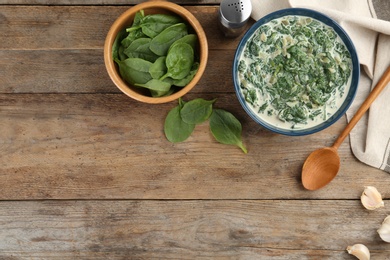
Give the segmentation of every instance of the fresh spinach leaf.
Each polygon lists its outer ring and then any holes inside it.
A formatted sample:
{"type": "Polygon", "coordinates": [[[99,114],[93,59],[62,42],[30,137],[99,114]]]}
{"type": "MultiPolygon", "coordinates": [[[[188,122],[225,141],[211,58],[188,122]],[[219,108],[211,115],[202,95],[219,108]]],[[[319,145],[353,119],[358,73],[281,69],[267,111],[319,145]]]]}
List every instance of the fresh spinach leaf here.
{"type": "Polygon", "coordinates": [[[185,141],[192,133],[195,127],[195,124],[189,124],[184,122],[181,117],[180,112],[182,106],[179,100],[179,105],[172,109],[168,114],[165,120],[164,127],[164,132],[167,139],[171,142],[175,143],[185,141]]]}
{"type": "Polygon", "coordinates": [[[199,62],[194,62],[190,72],[189,73],[185,78],[178,80],[173,80],[171,84],[179,87],[183,87],[189,84],[196,74],[199,68],[199,62]]]}
{"type": "Polygon", "coordinates": [[[167,91],[159,91],[150,89],[151,95],[153,97],[159,97],[168,96],[170,95],[175,91],[174,88],[171,88],[167,91]]]}
{"type": "Polygon", "coordinates": [[[172,43],[179,39],[188,34],[187,31],[187,26],[183,23],[179,23],[172,25],[165,29],[159,34],[153,38],[150,44],[150,49],[156,54],[160,56],[164,56],[167,55],[168,50],[172,43]]]}
{"type": "MultiPolygon", "coordinates": [[[[190,45],[193,49],[195,53],[196,49],[196,46],[198,39],[197,35],[195,34],[188,34],[177,40],[170,46],[170,50],[175,44],[180,43],[186,43],[190,45]]],[[[168,51],[169,53],[169,50],[168,51]]]]}
{"type": "Polygon", "coordinates": [[[166,58],[165,56],[161,56],[163,57],[159,57],[151,66],[149,70],[150,75],[151,73],[152,78],[157,79],[161,78],[167,71],[167,68],[165,64],[166,58]]]}
{"type": "Polygon", "coordinates": [[[126,38],[124,38],[121,42],[122,45],[125,49],[128,48],[133,41],[139,38],[145,37],[145,36],[142,31],[140,27],[129,32],[126,38]]]}
{"type": "Polygon", "coordinates": [[[117,60],[115,60],[119,66],[119,69],[120,73],[124,80],[131,84],[136,84],[134,83],[142,84],[146,83],[150,80],[152,79],[152,78],[149,72],[149,69],[152,64],[151,62],[142,59],[136,58],[129,58],[123,61],[117,60]]]}
{"type": "MultiPolygon", "coordinates": [[[[118,56],[119,60],[123,61],[129,57],[125,54],[124,53],[125,48],[124,47],[122,44],[119,48],[118,52],[118,56]]],[[[115,59],[114,60],[115,62],[115,59]]]]}
{"type": "Polygon", "coordinates": [[[121,42],[122,45],[125,50],[134,40],[135,40],[142,37],[145,37],[140,26],[141,22],[144,17],[144,11],[142,10],[135,14],[134,20],[132,26],[126,29],[127,35],[121,42]]]}
{"type": "Polygon", "coordinates": [[[138,38],[131,43],[128,48],[124,50],[124,53],[130,58],[139,58],[152,62],[154,62],[159,56],[152,52],[149,47],[150,45],[151,39],[149,38],[138,38]]]}
{"type": "Polygon", "coordinates": [[[128,32],[141,31],[141,25],[142,21],[144,18],[145,17],[144,12],[145,11],[141,10],[140,11],[136,13],[134,18],[133,23],[130,27],[125,30],[128,32]]]}
{"type": "Polygon", "coordinates": [[[214,109],[210,117],[210,129],[215,139],[219,142],[223,144],[235,145],[241,148],[244,153],[247,153],[247,150],[243,144],[241,139],[242,129],[241,123],[230,113],[224,110],[220,109],[214,109]]]}
{"type": "Polygon", "coordinates": [[[134,19],[133,26],[137,26],[140,25],[145,16],[144,11],[145,10],[140,10],[140,11],[136,13],[134,19]]]}
{"type": "Polygon", "coordinates": [[[167,77],[170,77],[174,79],[182,79],[186,77],[190,73],[192,66],[194,62],[194,53],[192,48],[189,44],[185,43],[179,43],[174,45],[167,55],[166,59],[167,73],[160,79],[162,80],[167,77]]]}
{"type": "Polygon", "coordinates": [[[154,93],[158,96],[162,96],[170,90],[171,86],[169,83],[161,81],[157,79],[152,79],[150,80],[144,84],[140,84],[136,83],[133,85],[137,86],[142,87],[155,91],[154,93]]]}
{"type": "Polygon", "coordinates": [[[120,59],[120,57],[119,53],[121,45],[121,41],[126,37],[126,30],[121,30],[116,37],[113,44],[112,49],[112,56],[114,60],[116,59],[120,59]]]}
{"type": "Polygon", "coordinates": [[[186,102],[180,97],[178,100],[180,108],[182,109],[183,107],[187,102],[186,102]]]}
{"type": "Polygon", "coordinates": [[[210,116],[212,112],[213,111],[212,106],[215,101],[215,99],[209,101],[201,98],[197,98],[186,103],[183,107],[180,112],[182,118],[184,122],[191,124],[199,124],[207,120],[210,116]]]}
{"type": "Polygon", "coordinates": [[[142,19],[141,25],[142,29],[142,32],[146,35],[151,38],[153,38],[159,34],[168,27],[178,23],[182,23],[182,19],[180,17],[171,15],[163,14],[151,14],[153,15],[148,15],[142,19]]]}

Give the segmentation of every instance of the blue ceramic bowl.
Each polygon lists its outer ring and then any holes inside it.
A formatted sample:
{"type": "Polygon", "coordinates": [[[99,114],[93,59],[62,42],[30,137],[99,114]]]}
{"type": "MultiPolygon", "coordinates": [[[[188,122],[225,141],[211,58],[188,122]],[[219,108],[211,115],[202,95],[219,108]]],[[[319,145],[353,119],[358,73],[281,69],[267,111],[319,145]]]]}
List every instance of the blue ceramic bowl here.
{"type": "Polygon", "coordinates": [[[238,46],[235,54],[233,66],[233,78],[235,90],[240,103],[244,109],[253,120],[262,126],[271,131],[281,134],[292,136],[299,136],[312,134],[322,130],[330,126],[337,121],[340,117],[344,115],[347,110],[350,106],[355,96],[358,85],[360,73],[360,66],[356,50],[351,40],[345,31],[335,21],[321,13],[309,9],[297,8],[290,8],[277,11],[265,16],[259,20],[245,33],[238,46]],[[288,15],[293,15],[310,17],[319,21],[333,28],[344,43],[350,53],[352,61],[352,73],[351,84],[345,100],[336,112],[325,121],[317,125],[310,128],[298,129],[286,129],[278,127],[262,119],[250,108],[243,95],[240,89],[238,75],[238,66],[240,57],[247,42],[260,26],[270,21],[288,15]]]}

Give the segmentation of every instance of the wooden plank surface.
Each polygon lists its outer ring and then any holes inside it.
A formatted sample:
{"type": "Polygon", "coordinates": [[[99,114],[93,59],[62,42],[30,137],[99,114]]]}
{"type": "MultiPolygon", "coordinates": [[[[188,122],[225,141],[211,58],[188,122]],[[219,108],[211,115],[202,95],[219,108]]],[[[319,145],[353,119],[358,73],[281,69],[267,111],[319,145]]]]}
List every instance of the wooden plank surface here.
{"type": "Polygon", "coordinates": [[[311,259],[357,259],[347,254],[346,247],[355,243],[365,243],[370,249],[372,259],[389,259],[390,247],[380,239],[376,231],[385,214],[385,210],[370,212],[364,209],[358,201],[323,200],[319,201],[293,200],[231,201],[207,201],[48,201],[26,202],[0,202],[0,237],[4,237],[0,244],[0,259],[268,259],[272,260],[311,259]]]}
{"type": "MultiPolygon", "coordinates": [[[[112,7],[48,6],[6,6],[1,9],[1,18],[4,22],[0,28],[0,35],[4,35],[0,44],[0,66],[5,69],[0,70],[0,93],[57,93],[61,92],[72,93],[120,93],[110,80],[106,72],[103,59],[103,47],[106,34],[116,17],[129,8],[128,6],[112,7]],[[20,16],[20,12],[27,15],[20,16]],[[37,37],[37,35],[44,35],[44,37],[37,37]]],[[[206,31],[210,52],[206,73],[194,91],[205,92],[234,92],[231,73],[231,66],[238,39],[224,39],[217,25],[217,6],[189,6],[188,8],[199,20],[206,31]]]]}
{"type": "MultiPolygon", "coordinates": [[[[317,196],[323,198],[354,198],[364,185],[375,185],[387,191],[390,183],[387,173],[363,165],[352,156],[347,142],[340,149],[342,165],[339,176],[324,190],[312,193],[302,189],[300,181],[300,170],[304,160],[311,151],[323,145],[330,145],[344,124],[342,120],[332,127],[316,135],[293,138],[270,133],[254,123],[244,112],[232,94],[201,94],[206,99],[218,98],[215,106],[233,112],[243,124],[243,140],[249,151],[246,155],[239,148],[216,143],[210,133],[207,122],[198,126],[192,136],[184,143],[172,144],[166,140],[163,130],[165,116],[175,103],[153,106],[135,102],[120,94],[16,94],[0,95],[1,107],[0,120],[4,126],[0,136],[2,143],[0,147],[2,169],[0,173],[0,183],[6,184],[0,191],[0,199],[47,199],[108,198],[131,199],[139,198],[160,199],[182,199],[211,198],[215,199],[302,198],[317,196]],[[347,182],[348,190],[343,188],[347,182]]],[[[192,99],[200,96],[192,94],[185,98],[192,99]]]]}
{"type": "MultiPolygon", "coordinates": [[[[104,6],[111,5],[134,5],[140,3],[145,2],[145,0],[0,0],[0,5],[59,5],[80,5],[84,6],[93,5],[100,5],[98,6],[106,5],[104,6]]],[[[181,0],[173,2],[183,5],[195,5],[208,4],[219,5],[220,0],[181,0]]]]}
{"type": "Polygon", "coordinates": [[[106,74],[102,55],[105,36],[112,22],[132,5],[143,1],[103,0],[0,0],[0,204],[0,259],[281,259],[356,259],[345,252],[346,246],[356,243],[364,243],[370,248],[372,259],[390,259],[390,246],[379,239],[376,230],[388,213],[389,175],[359,162],[352,154],[347,139],[339,149],[342,166],[339,174],[329,186],[314,192],[304,190],[300,181],[300,169],[305,158],[315,148],[330,146],[345,125],[345,119],[339,120],[334,126],[317,134],[303,137],[290,137],[273,134],[253,122],[245,113],[236,99],[231,79],[231,64],[239,38],[226,40],[218,29],[217,20],[218,0],[179,1],[198,18],[205,30],[209,43],[210,52],[207,70],[201,81],[184,99],[202,97],[208,99],[218,98],[216,106],[232,112],[243,124],[243,140],[249,151],[245,156],[238,148],[217,143],[211,135],[207,123],[197,126],[194,133],[185,143],[171,144],[164,138],[163,125],[166,115],[176,102],[151,106],[131,100],[117,90],[106,74]],[[384,208],[372,212],[364,209],[358,200],[365,185],[375,185],[386,199],[384,208]]]}
{"type": "MultiPolygon", "coordinates": [[[[121,93],[117,87],[111,81],[105,69],[103,55],[103,50],[95,49],[76,50],[62,49],[57,50],[0,50],[0,65],[2,69],[0,72],[0,93],[121,93]]],[[[210,50],[209,55],[210,59],[207,65],[207,71],[191,93],[219,93],[234,92],[234,88],[232,84],[232,66],[234,50],[210,50]]]]}
{"type": "MultiPolygon", "coordinates": [[[[96,49],[103,50],[104,41],[107,33],[111,25],[120,15],[132,6],[123,6],[17,6],[1,6],[0,15],[2,41],[0,45],[0,50],[28,50],[87,49],[96,49]]],[[[219,49],[226,49],[235,50],[240,38],[234,38],[230,39],[222,37],[222,33],[218,27],[218,6],[213,5],[209,6],[197,5],[199,6],[183,6],[187,9],[198,19],[205,31],[210,49],[214,50],[219,49]]]]}
{"type": "Polygon", "coordinates": [[[6,25],[1,27],[2,34],[6,36],[0,45],[0,74],[1,110],[0,117],[4,130],[0,133],[3,146],[0,147],[2,167],[0,180],[7,184],[0,192],[0,199],[86,199],[101,198],[136,199],[140,198],[159,199],[228,199],[239,198],[244,199],[316,198],[354,198],[365,184],[387,187],[389,183],[386,173],[361,164],[352,155],[347,141],[340,149],[343,164],[340,175],[332,184],[323,191],[308,193],[302,189],[300,182],[300,168],[307,155],[318,147],[330,145],[345,124],[345,118],[329,129],[313,136],[292,138],[273,134],[256,125],[244,112],[236,99],[231,79],[231,66],[238,39],[226,39],[221,36],[216,23],[217,6],[186,6],[201,22],[209,39],[210,55],[206,73],[194,90],[187,96],[188,100],[199,97],[211,99],[218,98],[217,106],[233,112],[243,124],[243,137],[250,152],[246,156],[238,148],[217,144],[213,139],[206,123],[198,127],[195,132],[187,142],[174,145],[166,141],[162,130],[165,116],[175,103],[151,106],[131,100],[118,91],[105,72],[102,49],[106,31],[117,16],[128,8],[127,6],[6,6],[1,9],[6,25]],[[342,183],[351,183],[351,189],[338,189],[342,183]],[[38,33],[51,37],[37,37],[38,33]],[[98,33],[90,33],[101,27],[98,33]],[[225,187],[233,187],[228,192],[225,187]]]}

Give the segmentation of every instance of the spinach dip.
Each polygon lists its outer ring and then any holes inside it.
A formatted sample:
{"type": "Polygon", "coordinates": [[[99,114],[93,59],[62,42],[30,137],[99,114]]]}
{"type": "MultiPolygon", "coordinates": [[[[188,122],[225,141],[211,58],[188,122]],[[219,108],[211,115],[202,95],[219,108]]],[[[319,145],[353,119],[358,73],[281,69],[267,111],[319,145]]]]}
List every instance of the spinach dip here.
{"type": "Polygon", "coordinates": [[[348,93],[351,80],[352,68],[352,60],[349,51],[335,31],[329,26],[311,17],[295,15],[288,15],[270,21],[260,26],[248,40],[239,58],[238,67],[238,83],[243,97],[255,114],[263,120],[281,129],[304,129],[318,125],[325,121],[335,113],[344,101],[348,93]]]}

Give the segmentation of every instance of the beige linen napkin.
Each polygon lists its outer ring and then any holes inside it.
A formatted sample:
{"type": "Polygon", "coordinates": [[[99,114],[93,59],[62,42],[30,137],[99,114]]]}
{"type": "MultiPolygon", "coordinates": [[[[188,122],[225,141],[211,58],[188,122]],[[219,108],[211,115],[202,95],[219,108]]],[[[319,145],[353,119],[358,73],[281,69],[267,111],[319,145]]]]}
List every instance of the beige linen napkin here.
{"type": "MultiPolygon", "coordinates": [[[[291,7],[299,7],[312,9],[323,13],[329,16],[335,20],[345,29],[355,45],[362,68],[362,71],[356,97],[351,107],[347,112],[347,119],[350,120],[387,68],[390,64],[390,22],[377,19],[371,0],[326,0],[252,0],[252,18],[257,20],[269,13],[278,10],[291,7]]],[[[386,88],[372,105],[370,109],[352,131],[350,135],[350,141],[352,150],[355,156],[361,161],[369,165],[386,171],[390,173],[390,85],[386,88]]]]}

